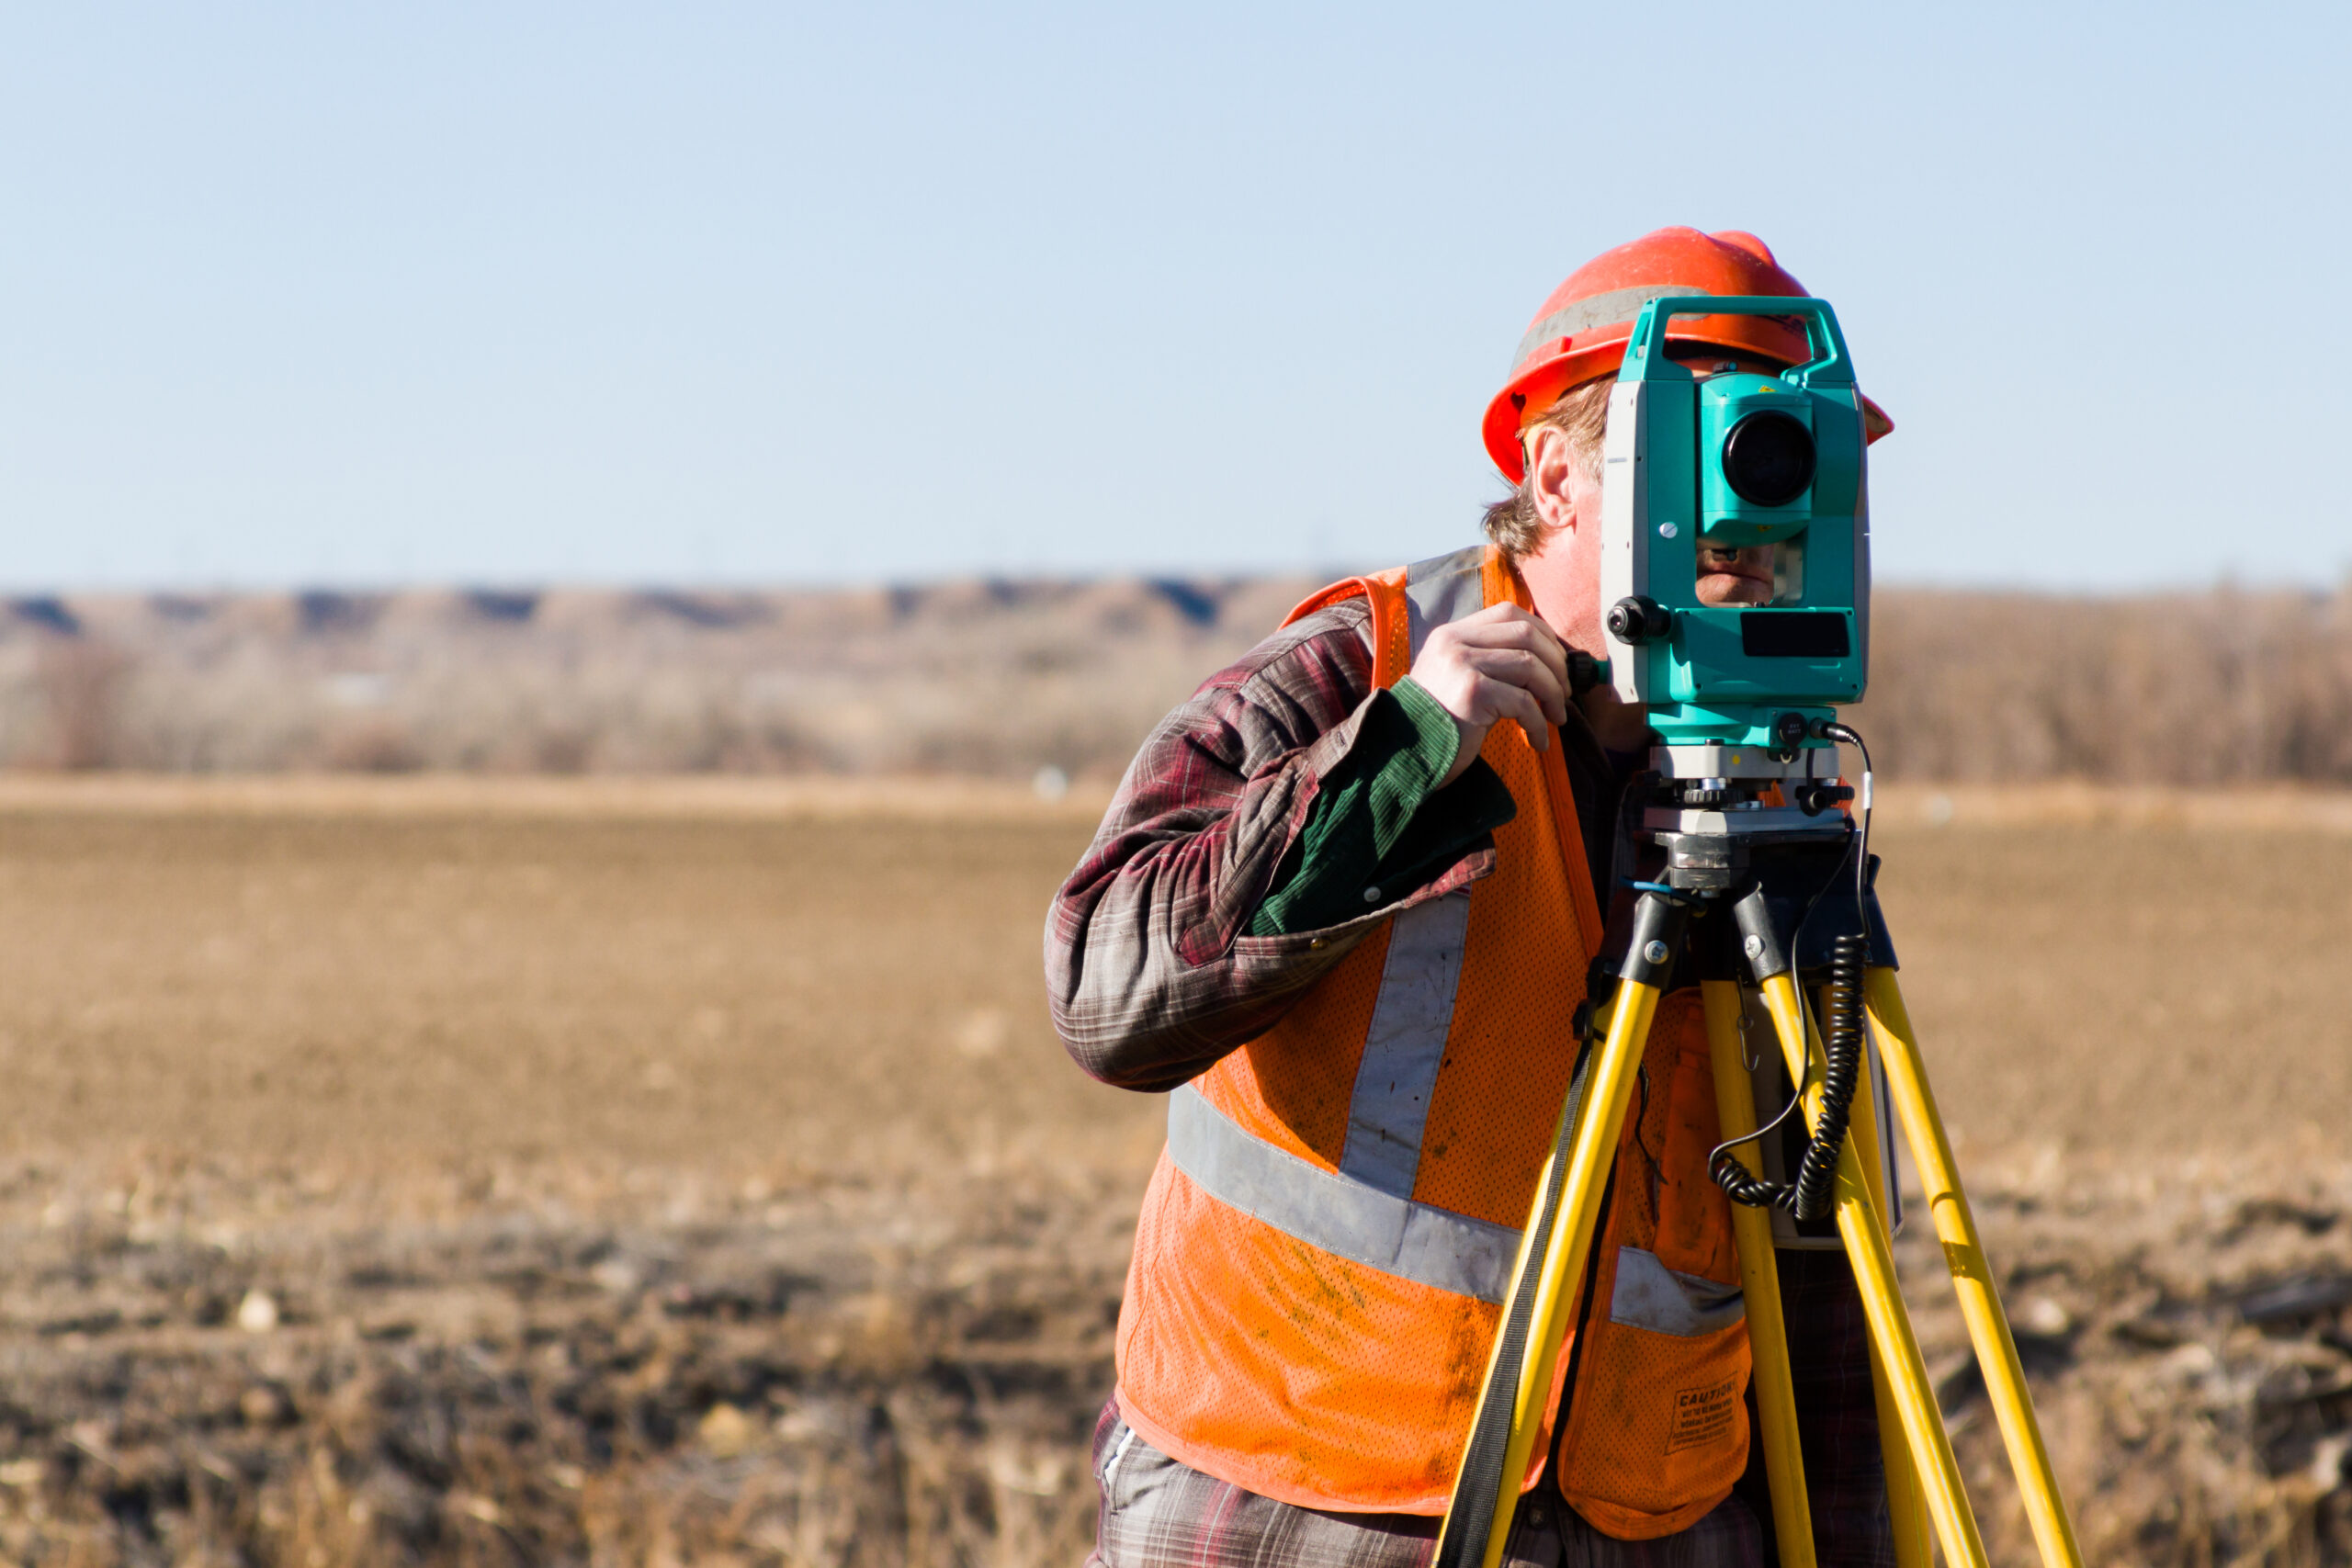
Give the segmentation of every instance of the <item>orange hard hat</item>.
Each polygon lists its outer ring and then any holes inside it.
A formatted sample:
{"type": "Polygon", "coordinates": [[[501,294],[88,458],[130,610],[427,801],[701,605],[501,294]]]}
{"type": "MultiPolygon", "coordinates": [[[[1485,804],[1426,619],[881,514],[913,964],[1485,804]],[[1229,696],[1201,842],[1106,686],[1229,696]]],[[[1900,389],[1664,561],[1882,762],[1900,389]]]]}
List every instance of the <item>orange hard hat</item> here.
{"type": "MultiPolygon", "coordinates": [[[[1519,346],[1508,382],[1488,405],[1483,426],[1485,446],[1495,462],[1515,484],[1524,479],[1521,431],[1569,389],[1618,370],[1639,310],[1653,299],[1678,295],[1806,296],[1807,292],[1757,236],[1734,230],[1709,234],[1686,227],[1668,227],[1604,253],[1578,268],[1544,301],[1519,346]]],[[[1792,367],[1812,357],[1804,331],[1781,318],[1736,315],[1672,318],[1666,341],[1708,344],[1792,367]]],[[[1873,441],[1894,429],[1883,410],[1863,399],[1868,438],[1873,441]]]]}

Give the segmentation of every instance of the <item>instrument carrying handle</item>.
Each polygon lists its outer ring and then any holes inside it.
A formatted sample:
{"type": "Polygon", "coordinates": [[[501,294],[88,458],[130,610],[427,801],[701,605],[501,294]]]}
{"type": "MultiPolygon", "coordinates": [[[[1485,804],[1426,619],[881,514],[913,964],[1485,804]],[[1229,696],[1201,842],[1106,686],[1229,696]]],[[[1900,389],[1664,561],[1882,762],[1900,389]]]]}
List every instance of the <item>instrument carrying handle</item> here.
{"type": "Polygon", "coordinates": [[[1679,296],[1659,298],[1645,304],[1634,322],[1621,376],[1622,380],[1686,379],[1688,373],[1664,355],[1664,328],[1670,318],[1679,315],[1744,315],[1788,318],[1803,322],[1813,358],[1782,373],[1782,378],[1801,387],[1850,389],[1856,385],[1851,360],[1829,302],[1819,298],[1763,296],[1679,296]]]}

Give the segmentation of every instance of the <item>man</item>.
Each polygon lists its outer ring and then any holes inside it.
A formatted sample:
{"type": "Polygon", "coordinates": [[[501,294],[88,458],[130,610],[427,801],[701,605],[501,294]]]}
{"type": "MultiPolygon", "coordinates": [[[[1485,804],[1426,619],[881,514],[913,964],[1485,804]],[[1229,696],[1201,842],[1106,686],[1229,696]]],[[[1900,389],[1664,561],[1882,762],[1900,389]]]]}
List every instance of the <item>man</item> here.
{"type": "MultiPolygon", "coordinates": [[[[1147,742],[1048,920],[1046,964],[1056,1024],[1077,1062],[1104,1082],[1170,1095],[1169,1144],[1146,1198],[1118,1332],[1119,1385],[1096,1436],[1103,1567],[1306,1562],[1406,1567],[1427,1561],[1479,1390],[1520,1227],[1577,1057],[1573,1021],[1635,847],[1618,827],[1626,780],[1646,762],[1646,725],[1604,684],[1578,691],[1569,650],[1606,658],[1600,598],[1600,450],[1609,389],[1639,306],[1667,294],[1804,294],[1752,235],[1665,229],[1588,263],[1545,302],[1486,420],[1486,446],[1516,491],[1487,513],[1488,545],[1328,589],[1166,720],[1147,742]]],[[[1695,990],[1662,1001],[1612,1174],[1589,1274],[1510,1550],[1521,1562],[1733,1565],[1764,1561],[1758,1510],[1737,1494],[1748,1464],[1746,1342],[1727,1207],[1703,1168],[1718,1133],[1695,990]]],[[[1836,1255],[1782,1259],[1823,1563],[1888,1561],[1868,1371],[1850,1281],[1836,1255]]],[[[1668,349],[1701,372],[1781,368],[1804,356],[1803,333],[1766,317],[1676,318],[1668,349]]],[[[1702,551],[1700,594],[1709,604],[1768,603],[1774,589],[1770,551],[1702,551]]]]}

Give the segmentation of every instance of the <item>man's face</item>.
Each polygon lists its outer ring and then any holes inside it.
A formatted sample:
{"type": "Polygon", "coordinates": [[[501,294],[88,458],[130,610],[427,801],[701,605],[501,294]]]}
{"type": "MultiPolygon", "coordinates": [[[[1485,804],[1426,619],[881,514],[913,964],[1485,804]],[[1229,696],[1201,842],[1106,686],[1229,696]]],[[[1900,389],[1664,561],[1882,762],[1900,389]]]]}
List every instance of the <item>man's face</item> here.
{"type": "Polygon", "coordinates": [[[1703,606],[1766,605],[1775,593],[1775,546],[1770,544],[1742,547],[1719,547],[1702,541],[1698,547],[1696,596],[1703,606]]]}
{"type": "MultiPolygon", "coordinates": [[[[1521,572],[1537,600],[1539,613],[1574,646],[1600,654],[1608,651],[1600,626],[1601,480],[1574,458],[1561,432],[1539,427],[1529,434],[1530,474],[1534,484],[1538,512],[1551,529],[1544,547],[1521,563],[1521,572]]],[[[1775,546],[1717,549],[1702,543],[1698,552],[1696,597],[1709,607],[1769,604],[1775,592],[1775,546]]],[[[1675,345],[1668,351],[1687,361],[1700,377],[1741,371],[1776,377],[1783,367],[1770,360],[1733,356],[1708,345],[1675,345]]]]}

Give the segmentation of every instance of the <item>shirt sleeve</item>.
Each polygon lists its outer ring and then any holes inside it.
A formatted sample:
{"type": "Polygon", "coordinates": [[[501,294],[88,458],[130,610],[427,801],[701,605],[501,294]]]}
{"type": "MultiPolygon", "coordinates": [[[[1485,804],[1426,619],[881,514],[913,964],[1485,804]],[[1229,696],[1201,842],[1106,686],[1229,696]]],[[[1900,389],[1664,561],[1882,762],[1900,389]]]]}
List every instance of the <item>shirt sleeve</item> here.
{"type": "Polygon", "coordinates": [[[1517,806],[1500,779],[1483,761],[1473,761],[1459,778],[1439,786],[1460,750],[1460,732],[1453,717],[1410,677],[1367,698],[1354,748],[1322,781],[1303,829],[1278,869],[1274,887],[1251,919],[1250,935],[1271,936],[1335,925],[1423,884],[1514,817],[1517,806]]]}
{"type": "Polygon", "coordinates": [[[1173,1089],[1271,1026],[1383,919],[1488,874],[1495,861],[1490,839],[1422,861],[1410,886],[1383,888],[1383,900],[1346,917],[1304,908],[1277,933],[1255,934],[1249,929],[1331,777],[1344,772],[1374,714],[1401,706],[1395,697],[1375,700],[1365,604],[1352,599],[1302,618],[1210,680],[1152,732],[1128,771],[1092,843],[1050,908],[1044,942],[1049,1007],[1064,1045],[1082,1068],[1105,1082],[1148,1091],[1173,1089]]]}

